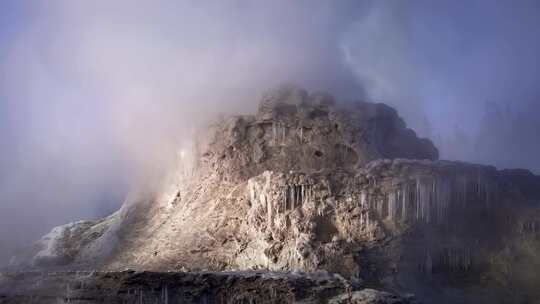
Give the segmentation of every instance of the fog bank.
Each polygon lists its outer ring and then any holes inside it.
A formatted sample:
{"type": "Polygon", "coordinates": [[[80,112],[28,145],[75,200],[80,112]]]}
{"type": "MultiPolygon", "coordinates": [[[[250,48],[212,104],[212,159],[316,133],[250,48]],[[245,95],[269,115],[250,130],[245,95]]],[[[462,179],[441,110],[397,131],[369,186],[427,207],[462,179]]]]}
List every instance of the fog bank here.
{"type": "Polygon", "coordinates": [[[291,83],[313,90],[327,90],[343,100],[359,99],[387,103],[397,108],[409,125],[438,144],[443,158],[458,159],[507,167],[526,167],[540,174],[540,104],[539,100],[540,6],[536,1],[381,1],[128,1],[8,0],[0,3],[0,163],[0,261],[6,259],[16,247],[34,240],[53,226],[78,219],[102,217],[116,209],[134,182],[151,177],[176,151],[176,146],[198,124],[219,113],[252,113],[263,91],[284,83],[291,83]]]}

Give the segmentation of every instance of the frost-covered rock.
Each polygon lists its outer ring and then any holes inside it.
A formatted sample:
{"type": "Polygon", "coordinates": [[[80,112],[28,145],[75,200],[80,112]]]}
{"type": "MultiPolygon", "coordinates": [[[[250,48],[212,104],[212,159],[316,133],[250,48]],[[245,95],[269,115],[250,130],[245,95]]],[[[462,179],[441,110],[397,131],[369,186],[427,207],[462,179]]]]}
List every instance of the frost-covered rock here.
{"type": "Polygon", "coordinates": [[[385,292],[379,291],[372,289],[366,289],[354,292],[340,295],[336,297],[329,300],[328,304],[411,304],[417,302],[411,297],[400,297],[396,295],[385,292]]]}
{"type": "MultiPolygon", "coordinates": [[[[133,196],[115,215],[92,224],[56,231],[41,249],[43,253],[30,255],[32,260],[48,257],[49,264],[90,265],[106,269],[201,270],[240,270],[311,271],[324,270],[335,272],[352,281],[408,291],[433,299],[429,292],[431,287],[456,288],[456,278],[503,294],[505,289],[495,288],[494,281],[520,262],[512,255],[513,249],[533,248],[539,234],[540,178],[522,170],[497,170],[493,167],[437,160],[438,151],[429,140],[419,138],[404,123],[393,109],[385,105],[362,102],[341,105],[327,94],[310,94],[300,89],[284,88],[264,95],[257,114],[221,119],[199,133],[192,141],[179,147],[178,162],[168,173],[157,193],[133,196]],[[517,244],[507,250],[508,239],[517,244]]],[[[521,278],[516,270],[515,280],[508,284],[520,284],[521,278]]]]}
{"type": "Polygon", "coordinates": [[[53,228],[51,232],[41,238],[38,242],[42,248],[34,257],[33,263],[36,265],[59,264],[61,265],[70,263],[73,259],[74,251],[78,249],[71,246],[71,245],[83,237],[82,234],[88,230],[94,223],[87,221],[78,221],[80,222],[75,222],[53,228]]]}

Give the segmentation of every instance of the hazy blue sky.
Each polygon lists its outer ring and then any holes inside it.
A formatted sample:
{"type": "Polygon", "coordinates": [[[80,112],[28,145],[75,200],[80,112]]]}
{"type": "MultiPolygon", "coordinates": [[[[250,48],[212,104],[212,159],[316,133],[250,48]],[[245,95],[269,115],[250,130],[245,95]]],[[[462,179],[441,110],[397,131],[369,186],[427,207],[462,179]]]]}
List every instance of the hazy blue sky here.
{"type": "Polygon", "coordinates": [[[422,135],[432,138],[440,148],[442,157],[491,164],[501,167],[526,167],[540,174],[540,61],[540,2],[523,0],[400,1],[139,1],[4,0],[0,3],[0,189],[0,260],[19,243],[27,243],[55,225],[82,218],[94,218],[109,213],[119,205],[127,190],[137,177],[146,175],[171,154],[176,144],[200,121],[218,112],[251,112],[254,108],[262,91],[282,83],[294,83],[312,90],[327,90],[343,99],[362,99],[387,103],[397,108],[408,124],[422,135]]]}

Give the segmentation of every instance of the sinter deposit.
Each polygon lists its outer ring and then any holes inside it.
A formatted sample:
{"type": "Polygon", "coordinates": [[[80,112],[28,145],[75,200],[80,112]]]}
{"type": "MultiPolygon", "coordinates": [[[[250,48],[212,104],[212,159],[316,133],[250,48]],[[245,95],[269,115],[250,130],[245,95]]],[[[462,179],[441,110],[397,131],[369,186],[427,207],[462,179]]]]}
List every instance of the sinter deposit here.
{"type": "MultiPolygon", "coordinates": [[[[402,303],[405,299],[371,302],[370,298],[382,296],[374,291],[352,291],[373,287],[400,294],[413,293],[421,300],[445,303],[534,301],[540,299],[540,292],[536,286],[540,279],[540,178],[525,170],[498,170],[492,167],[438,160],[438,152],[430,140],[418,138],[393,109],[383,104],[361,102],[338,105],[329,94],[310,94],[297,88],[282,88],[265,94],[255,115],[231,117],[218,121],[197,133],[193,140],[179,148],[178,160],[162,183],[162,188],[150,194],[130,196],[120,210],[107,218],[95,222],[83,221],[56,228],[23,254],[13,258],[12,267],[19,269],[76,269],[178,271],[258,271],[281,272],[300,271],[310,273],[322,271],[339,274],[349,285],[348,293],[333,292],[332,303],[402,303]]],[[[222,302],[227,303],[275,303],[258,299],[254,302],[222,302]]]]}

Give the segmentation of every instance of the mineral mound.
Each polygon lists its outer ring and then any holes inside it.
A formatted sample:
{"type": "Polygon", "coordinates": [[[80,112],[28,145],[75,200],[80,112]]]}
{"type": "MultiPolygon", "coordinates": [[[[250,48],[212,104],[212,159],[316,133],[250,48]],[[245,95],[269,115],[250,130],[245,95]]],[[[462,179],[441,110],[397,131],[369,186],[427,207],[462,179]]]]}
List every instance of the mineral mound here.
{"type": "MultiPolygon", "coordinates": [[[[139,270],[316,272],[322,270],[340,275],[353,286],[378,288],[402,294],[412,292],[422,301],[446,303],[498,303],[540,300],[540,292],[536,287],[540,281],[540,178],[525,170],[498,170],[493,167],[457,162],[438,160],[438,151],[430,140],[418,138],[391,107],[381,104],[362,102],[339,104],[330,95],[322,93],[310,94],[299,88],[281,88],[265,94],[255,115],[229,117],[218,121],[198,133],[190,143],[180,148],[177,162],[164,179],[160,190],[151,193],[131,195],[117,212],[100,221],[82,221],[55,228],[24,253],[12,259],[12,267],[19,269],[85,269],[118,270],[128,268],[139,270]]],[[[372,303],[352,300],[353,295],[343,295],[342,303],[372,303]]]]}

